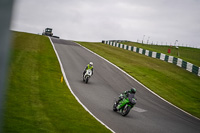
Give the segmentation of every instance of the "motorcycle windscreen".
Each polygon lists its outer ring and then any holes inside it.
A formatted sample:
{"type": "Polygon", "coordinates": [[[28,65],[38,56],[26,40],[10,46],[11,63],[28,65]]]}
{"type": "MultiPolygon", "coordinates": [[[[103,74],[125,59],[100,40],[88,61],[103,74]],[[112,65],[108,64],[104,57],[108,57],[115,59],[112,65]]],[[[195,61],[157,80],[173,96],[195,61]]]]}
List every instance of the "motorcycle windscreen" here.
{"type": "Polygon", "coordinates": [[[86,72],[86,76],[87,75],[91,76],[92,74],[92,70],[88,69],[86,72]]]}

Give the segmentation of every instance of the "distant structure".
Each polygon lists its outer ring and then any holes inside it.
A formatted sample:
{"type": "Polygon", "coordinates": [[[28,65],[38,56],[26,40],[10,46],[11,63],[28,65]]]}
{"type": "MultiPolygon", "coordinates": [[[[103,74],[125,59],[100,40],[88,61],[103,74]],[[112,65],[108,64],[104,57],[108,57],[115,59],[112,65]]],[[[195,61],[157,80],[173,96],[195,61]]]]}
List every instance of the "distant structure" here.
{"type": "Polygon", "coordinates": [[[60,38],[57,36],[53,36],[53,32],[51,31],[54,29],[50,28],[45,28],[45,29],[42,34],[43,35],[49,36],[51,37],[60,38]]]}
{"type": "MultiPolygon", "coordinates": [[[[121,43],[122,42],[130,42],[132,41],[124,40],[108,40],[111,42],[121,43]]],[[[104,41],[106,40],[102,40],[102,43],[106,42],[104,41]]]]}

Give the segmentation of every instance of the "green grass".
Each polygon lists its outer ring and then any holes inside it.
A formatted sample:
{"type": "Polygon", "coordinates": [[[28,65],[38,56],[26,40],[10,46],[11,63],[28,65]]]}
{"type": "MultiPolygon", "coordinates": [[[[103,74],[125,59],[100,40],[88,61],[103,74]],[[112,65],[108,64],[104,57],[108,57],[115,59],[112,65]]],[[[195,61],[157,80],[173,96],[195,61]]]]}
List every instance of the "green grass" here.
{"type": "Polygon", "coordinates": [[[12,54],[10,62],[10,69],[8,81],[9,81],[9,85],[7,89],[4,118],[4,123],[3,128],[4,132],[27,133],[53,133],[76,132],[111,132],[101,124],[88,113],[75,99],[64,82],[63,83],[59,82],[62,75],[58,61],[48,38],[43,36],[17,32],[13,32],[12,54]]]}
{"type": "Polygon", "coordinates": [[[152,45],[143,44],[134,42],[124,42],[121,44],[126,44],[126,45],[138,47],[138,48],[142,48],[148,50],[157,52],[162,53],[173,56],[179,58],[180,58],[197,66],[200,66],[200,49],[195,48],[183,47],[179,47],[179,49],[178,49],[174,46],[170,47],[170,46],[152,45]],[[168,49],[171,49],[171,54],[168,53],[168,49]],[[178,53],[179,51],[179,55],[178,57],[178,53]]]}
{"type": "Polygon", "coordinates": [[[119,67],[135,78],[143,84],[162,97],[173,104],[179,107],[195,116],[200,118],[200,82],[200,78],[194,74],[189,72],[184,69],[172,64],[163,61],[130,51],[111,46],[105,44],[99,43],[77,42],[86,47],[105,58],[119,67]]]}

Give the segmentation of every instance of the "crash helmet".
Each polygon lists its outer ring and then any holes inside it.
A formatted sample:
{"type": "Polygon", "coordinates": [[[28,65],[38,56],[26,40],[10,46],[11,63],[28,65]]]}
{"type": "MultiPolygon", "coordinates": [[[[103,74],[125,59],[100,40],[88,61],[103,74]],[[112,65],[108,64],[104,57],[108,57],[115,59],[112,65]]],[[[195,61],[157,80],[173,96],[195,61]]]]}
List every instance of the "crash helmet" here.
{"type": "Polygon", "coordinates": [[[131,88],[130,91],[131,92],[135,94],[136,93],[136,89],[135,88],[131,88]]]}
{"type": "Polygon", "coordinates": [[[88,63],[91,65],[89,66],[93,66],[93,62],[88,63]]]}

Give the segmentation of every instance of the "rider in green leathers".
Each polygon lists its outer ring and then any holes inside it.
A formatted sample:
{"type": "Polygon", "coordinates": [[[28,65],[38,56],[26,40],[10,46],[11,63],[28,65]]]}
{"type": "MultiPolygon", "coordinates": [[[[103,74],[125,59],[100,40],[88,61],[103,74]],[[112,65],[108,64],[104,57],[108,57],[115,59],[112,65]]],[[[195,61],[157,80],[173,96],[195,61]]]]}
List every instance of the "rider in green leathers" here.
{"type": "Polygon", "coordinates": [[[135,95],[136,91],[136,89],[134,88],[129,89],[131,90],[127,90],[121,94],[120,93],[119,100],[118,99],[117,104],[125,97],[126,97],[130,96],[128,95],[131,94],[135,95]]]}

